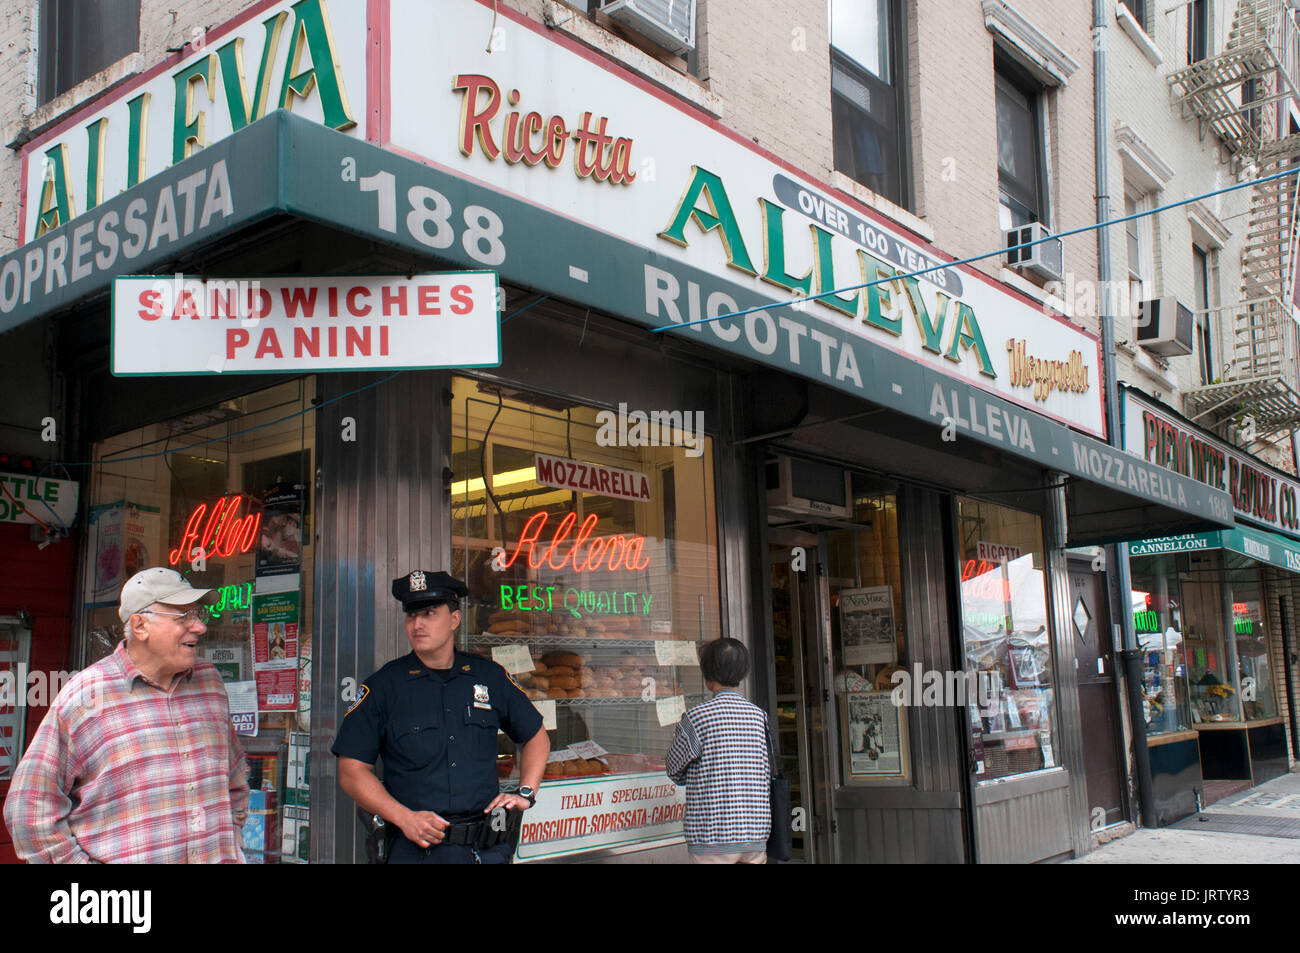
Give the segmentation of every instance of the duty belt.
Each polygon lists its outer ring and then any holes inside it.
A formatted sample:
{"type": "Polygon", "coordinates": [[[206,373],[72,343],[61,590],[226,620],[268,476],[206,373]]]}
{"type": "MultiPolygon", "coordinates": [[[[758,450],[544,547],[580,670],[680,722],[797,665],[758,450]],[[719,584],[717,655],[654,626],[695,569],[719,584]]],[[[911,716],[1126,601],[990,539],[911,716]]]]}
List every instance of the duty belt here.
{"type": "Polygon", "coordinates": [[[440,814],[451,823],[444,832],[442,844],[469,846],[477,850],[486,849],[508,841],[513,842],[518,835],[523,812],[515,810],[506,811],[505,824],[492,825],[493,815],[485,815],[480,812],[474,812],[466,814],[440,814]]]}

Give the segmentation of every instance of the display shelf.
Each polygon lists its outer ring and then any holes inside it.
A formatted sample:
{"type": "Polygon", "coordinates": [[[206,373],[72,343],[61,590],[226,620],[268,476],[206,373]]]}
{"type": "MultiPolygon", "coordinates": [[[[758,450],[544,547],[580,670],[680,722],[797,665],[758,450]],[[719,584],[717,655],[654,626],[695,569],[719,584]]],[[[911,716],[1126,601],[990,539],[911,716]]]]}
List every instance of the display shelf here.
{"type": "Polygon", "coordinates": [[[1048,729],[1021,729],[997,732],[983,732],[981,736],[983,740],[988,741],[1002,740],[1012,738],[1033,737],[1037,737],[1040,731],[1047,730],[1048,729]]]}
{"type": "Polygon", "coordinates": [[[542,635],[507,635],[479,634],[466,637],[470,646],[502,646],[522,643],[568,648],[597,648],[601,647],[620,648],[639,648],[652,652],[656,639],[603,638],[542,635]]]}

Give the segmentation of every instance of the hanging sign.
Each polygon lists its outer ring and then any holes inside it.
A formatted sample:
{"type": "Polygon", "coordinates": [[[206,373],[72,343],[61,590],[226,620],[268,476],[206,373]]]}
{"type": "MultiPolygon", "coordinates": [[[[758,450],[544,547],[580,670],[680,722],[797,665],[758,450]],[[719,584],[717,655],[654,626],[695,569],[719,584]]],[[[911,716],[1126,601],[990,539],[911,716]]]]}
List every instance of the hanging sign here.
{"type": "Polygon", "coordinates": [[[535,454],[536,482],[542,485],[596,495],[645,502],[650,501],[650,489],[648,476],[639,472],[540,454],[535,454]]]}
{"type": "Polygon", "coordinates": [[[0,473],[0,523],[23,523],[34,524],[38,521],[50,525],[69,525],[76,519],[79,485],[75,482],[11,473],[0,473]]]}
{"type": "Polygon", "coordinates": [[[172,374],[264,373],[292,371],[499,366],[501,361],[496,272],[477,271],[405,276],[294,277],[196,280],[177,277],[119,277],[113,283],[111,370],[116,376],[150,376],[172,374]]]}

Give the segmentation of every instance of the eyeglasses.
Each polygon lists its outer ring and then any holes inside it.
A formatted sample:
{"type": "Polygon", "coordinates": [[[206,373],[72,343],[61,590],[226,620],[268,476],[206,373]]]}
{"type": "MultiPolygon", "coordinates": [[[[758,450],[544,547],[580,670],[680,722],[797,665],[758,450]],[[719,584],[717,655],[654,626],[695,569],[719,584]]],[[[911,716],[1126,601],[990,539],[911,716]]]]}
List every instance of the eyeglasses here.
{"type": "Polygon", "coordinates": [[[201,621],[206,622],[205,614],[207,615],[205,608],[194,608],[182,613],[176,613],[150,609],[142,610],[140,614],[152,615],[153,614],[167,616],[180,619],[183,625],[190,625],[201,621]]]}

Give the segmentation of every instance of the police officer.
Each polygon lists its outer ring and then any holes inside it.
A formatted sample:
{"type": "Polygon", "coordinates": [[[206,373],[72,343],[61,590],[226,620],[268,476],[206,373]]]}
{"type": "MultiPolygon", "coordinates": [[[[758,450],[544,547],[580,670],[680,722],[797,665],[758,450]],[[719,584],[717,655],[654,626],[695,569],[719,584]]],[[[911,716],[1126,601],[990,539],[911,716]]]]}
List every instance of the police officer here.
{"type": "Polygon", "coordinates": [[[465,584],[444,572],[416,571],[393,581],[392,594],[402,603],[411,653],[389,663],[365,681],[344,718],[332,750],[338,758],[340,786],[362,809],[400,830],[391,847],[389,863],[509,863],[514,844],[505,838],[496,808],[524,810],[533,805],[551,746],[539,713],[502,667],[490,660],[456,651],[453,642],[461,620],[460,600],[469,594],[465,584]],[[519,744],[520,785],[517,795],[500,793],[496,764],[498,728],[519,744]],[[373,765],[380,755],[384,761],[384,781],[378,780],[373,765]]]}

